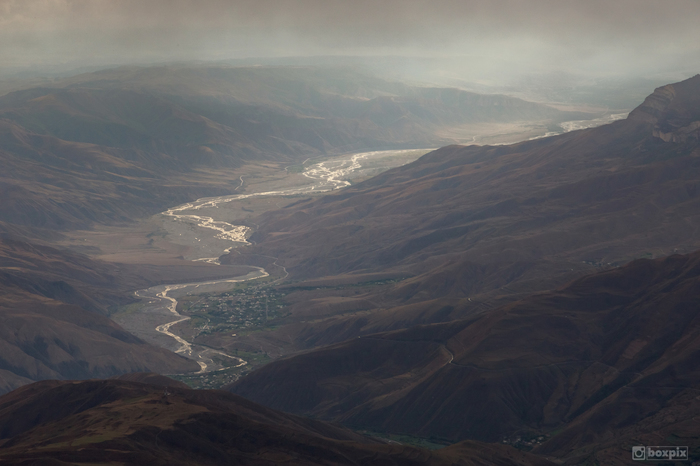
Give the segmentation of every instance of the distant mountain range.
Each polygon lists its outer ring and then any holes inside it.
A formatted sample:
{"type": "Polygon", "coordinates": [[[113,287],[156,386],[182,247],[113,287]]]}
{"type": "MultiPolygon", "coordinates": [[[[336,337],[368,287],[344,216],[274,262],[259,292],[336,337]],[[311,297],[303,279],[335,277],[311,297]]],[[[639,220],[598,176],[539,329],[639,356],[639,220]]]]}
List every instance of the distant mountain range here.
{"type": "Polygon", "coordinates": [[[0,190],[5,201],[0,208],[0,221],[53,229],[80,229],[94,222],[114,222],[151,214],[184,200],[230,192],[232,187],[225,183],[214,186],[199,177],[197,169],[230,169],[249,163],[277,162],[356,150],[443,145],[451,141],[435,135],[442,128],[478,121],[503,122],[526,120],[551,121],[589,117],[505,96],[486,96],[452,89],[420,88],[393,83],[345,70],[292,67],[174,67],[124,68],[91,73],[55,82],[54,86],[21,90],[0,97],[0,161],[5,169],[0,177],[0,190]]]}
{"type": "MultiPolygon", "coordinates": [[[[6,462],[55,461],[185,464],[302,462],[306,464],[551,464],[545,457],[567,463],[628,464],[631,445],[666,442],[698,448],[698,312],[700,301],[700,199],[700,76],[658,89],[625,119],[605,126],[507,146],[445,146],[412,163],[324,197],[294,200],[288,207],[259,216],[252,246],[222,259],[223,264],[256,264],[272,256],[291,273],[285,288],[291,312],[260,338],[308,351],[272,362],[227,388],[266,406],[361,428],[460,442],[436,453],[378,442],[341,427],[282,414],[222,392],[192,391],[158,376],[134,376],[129,380],[74,382],[44,381],[0,397],[0,460],[6,462]],[[542,456],[536,456],[480,441],[507,443],[542,456]]],[[[261,161],[279,163],[343,151],[443,144],[438,129],[478,121],[560,121],[583,116],[504,96],[482,96],[452,89],[410,87],[340,70],[280,67],[182,67],[112,69],[65,79],[53,87],[23,90],[0,96],[0,348],[0,394],[36,380],[105,377],[136,371],[192,372],[199,368],[194,362],[144,343],[106,318],[110,307],[128,302],[127,291],[161,282],[169,274],[147,267],[122,267],[49,246],[65,230],[133,220],[193,198],[233,192],[231,183],[208,179],[206,173],[235,170],[261,161]]]]}

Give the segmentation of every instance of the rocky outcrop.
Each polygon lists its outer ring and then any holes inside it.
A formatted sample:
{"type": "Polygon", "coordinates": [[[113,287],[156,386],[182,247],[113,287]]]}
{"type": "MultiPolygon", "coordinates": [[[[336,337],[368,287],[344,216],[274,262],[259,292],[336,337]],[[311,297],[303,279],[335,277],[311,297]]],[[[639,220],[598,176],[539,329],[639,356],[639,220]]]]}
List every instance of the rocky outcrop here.
{"type": "Polygon", "coordinates": [[[657,128],[654,128],[653,133],[654,136],[659,138],[666,142],[683,143],[692,140],[700,140],[700,121],[693,121],[691,124],[674,130],[669,132],[664,132],[657,128]]]}
{"type": "Polygon", "coordinates": [[[671,84],[658,88],[638,107],[630,113],[628,120],[645,123],[653,125],[652,135],[666,142],[677,143],[691,142],[700,140],[700,112],[698,104],[700,103],[700,74],[676,84],[671,84]]]}

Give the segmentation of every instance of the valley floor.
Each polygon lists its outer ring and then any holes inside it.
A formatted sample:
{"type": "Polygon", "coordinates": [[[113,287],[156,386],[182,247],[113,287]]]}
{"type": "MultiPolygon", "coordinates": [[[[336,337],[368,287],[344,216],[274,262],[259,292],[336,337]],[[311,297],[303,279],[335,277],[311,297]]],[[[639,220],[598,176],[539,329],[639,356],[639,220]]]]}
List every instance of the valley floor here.
{"type": "MultiPolygon", "coordinates": [[[[308,159],[298,165],[287,166],[257,165],[244,167],[236,172],[206,173],[214,182],[224,176],[238,181],[232,195],[203,199],[171,209],[133,225],[108,227],[102,226],[90,231],[71,231],[61,245],[101,260],[160,273],[165,284],[134,292],[142,301],[120,309],[111,317],[123,327],[149,343],[177,352],[198,362],[202,369],[199,374],[181,377],[195,386],[219,386],[231,382],[258,365],[294,350],[289,347],[282,348],[257,339],[255,333],[260,330],[245,320],[241,329],[229,332],[234,326],[228,325],[223,333],[219,325],[212,334],[209,315],[206,321],[199,317],[192,319],[188,309],[183,316],[178,300],[203,293],[217,295],[238,286],[251,296],[267,292],[287,276],[286,269],[271,258],[263,259],[264,268],[252,263],[248,266],[220,265],[218,256],[250,244],[246,239],[256,226],[248,220],[267,211],[371,177],[389,168],[406,164],[426,153],[429,149],[411,150],[380,151],[346,155],[322,161],[308,159]],[[236,228],[244,232],[240,237],[228,233],[236,228]]],[[[259,314],[264,310],[259,308],[253,311],[259,314]]]]}
{"type": "MultiPolygon", "coordinates": [[[[152,274],[162,285],[146,290],[133,290],[143,301],[119,309],[112,317],[117,323],[149,343],[178,352],[197,361],[202,369],[198,375],[184,377],[195,386],[219,386],[235,380],[242,374],[274,358],[305,349],[297,344],[299,325],[333,319],[340,315],[353,317],[384,306],[372,298],[387,280],[399,280],[406,277],[394,276],[351,279],[349,290],[335,289],[333,293],[325,293],[326,283],[313,296],[327,310],[306,315],[297,313],[291,317],[297,298],[279,304],[274,318],[267,316],[263,327],[259,327],[259,316],[235,323],[242,315],[227,315],[228,322],[211,323],[223,319],[208,312],[198,315],[176,301],[203,293],[219,296],[236,285],[245,296],[266,293],[288,276],[284,266],[271,257],[257,257],[241,266],[221,265],[217,259],[228,251],[243,252],[257,226],[252,219],[266,212],[370,178],[390,168],[407,164],[426,153],[429,149],[379,151],[344,155],[322,160],[307,159],[296,165],[265,164],[247,165],[236,170],[200,170],[193,176],[213,186],[232,185],[231,195],[205,199],[175,207],[134,224],[119,226],[99,226],[92,230],[69,232],[60,245],[95,258],[152,274]],[[193,352],[193,343],[199,349],[193,352]],[[273,337],[268,330],[275,330],[273,337]]],[[[534,138],[577,127],[550,128],[532,123],[478,125],[450,130],[453,137],[462,140],[469,131],[473,142],[499,144],[534,138]]],[[[253,312],[262,313],[262,307],[253,312]]]]}

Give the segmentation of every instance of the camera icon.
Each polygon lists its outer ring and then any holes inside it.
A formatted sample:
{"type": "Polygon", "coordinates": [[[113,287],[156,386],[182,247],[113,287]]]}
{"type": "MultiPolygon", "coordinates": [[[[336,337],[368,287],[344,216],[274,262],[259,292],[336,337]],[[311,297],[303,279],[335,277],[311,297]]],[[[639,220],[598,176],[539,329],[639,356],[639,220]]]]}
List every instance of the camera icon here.
{"type": "Polygon", "coordinates": [[[645,461],[646,459],[646,450],[645,446],[633,446],[632,449],[632,459],[636,461],[645,461]]]}

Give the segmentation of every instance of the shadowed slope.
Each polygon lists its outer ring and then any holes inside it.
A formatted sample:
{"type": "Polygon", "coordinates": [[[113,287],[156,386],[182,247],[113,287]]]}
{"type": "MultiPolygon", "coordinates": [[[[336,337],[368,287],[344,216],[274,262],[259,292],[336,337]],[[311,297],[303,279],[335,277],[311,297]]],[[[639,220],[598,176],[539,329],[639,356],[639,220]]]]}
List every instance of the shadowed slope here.
{"type": "Polygon", "coordinates": [[[682,141],[672,142],[659,138],[657,126],[668,123],[685,129],[693,126],[699,111],[700,75],[685,81],[659,88],[625,120],[597,128],[506,146],[448,146],[434,151],[414,162],[323,197],[302,199],[252,220],[260,227],[251,238],[255,246],[223,258],[224,263],[244,263],[271,256],[290,273],[289,315],[263,337],[272,346],[305,350],[379,332],[465,318],[543,290],[554,289],[595,270],[618,266],[639,258],[650,258],[700,250],[700,147],[690,131],[682,141]],[[377,287],[335,287],[336,283],[363,283],[381,276],[398,280],[377,287]]]}
{"type": "Polygon", "coordinates": [[[108,318],[81,308],[9,287],[2,287],[3,294],[0,303],[0,319],[2,323],[0,334],[0,394],[35,380],[76,378],[107,377],[125,372],[155,370],[168,373],[191,372],[200,369],[196,363],[161,348],[157,348],[147,344],[124,330],[108,318]]]}
{"type": "Polygon", "coordinates": [[[571,429],[560,442],[554,437],[547,452],[561,452],[565,445],[581,447],[605,436],[605,431],[632,427],[666,408],[669,401],[700,384],[700,325],[700,253],[657,260],[640,260],[619,268],[581,278],[563,289],[536,295],[470,319],[368,336],[271,363],[230,386],[232,391],[272,407],[369,428],[459,440],[467,438],[495,441],[519,433],[546,433],[570,424],[571,429]]]}
{"type": "Polygon", "coordinates": [[[160,348],[149,345],[127,332],[105,316],[110,305],[127,303],[131,300],[126,291],[159,279],[154,273],[148,278],[124,266],[94,261],[82,255],[45,246],[10,240],[0,240],[0,369],[0,393],[4,393],[32,381],[50,379],[105,377],[134,371],[155,370],[167,373],[191,372],[200,369],[195,362],[160,348]]]}
{"type": "Polygon", "coordinates": [[[189,389],[189,386],[172,378],[151,372],[135,372],[113,377],[113,379],[130,382],[135,382],[164,387],[175,387],[183,389],[189,389]]]}

